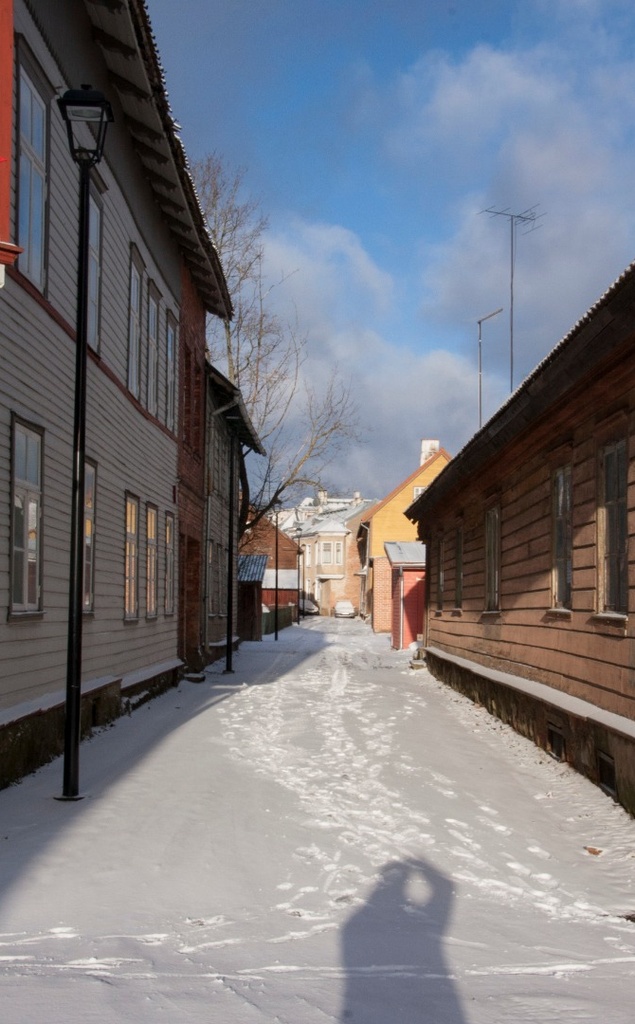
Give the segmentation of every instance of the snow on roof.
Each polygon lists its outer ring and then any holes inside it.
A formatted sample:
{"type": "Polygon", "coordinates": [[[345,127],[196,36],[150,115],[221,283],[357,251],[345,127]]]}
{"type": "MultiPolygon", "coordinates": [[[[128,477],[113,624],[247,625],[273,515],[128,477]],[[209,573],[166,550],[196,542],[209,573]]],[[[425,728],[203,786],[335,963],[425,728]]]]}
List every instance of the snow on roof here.
{"type": "Polygon", "coordinates": [[[239,583],[254,583],[262,582],[265,572],[268,558],[267,554],[238,555],[238,572],[237,579],[239,583]]]}
{"type": "Polygon", "coordinates": [[[391,565],[425,565],[426,561],[426,545],[420,542],[415,541],[403,542],[398,541],[396,542],[385,542],[384,546],[386,553],[391,565]]]}
{"type": "MultiPolygon", "coordinates": [[[[278,569],[277,575],[278,579],[277,586],[279,590],[297,590],[298,586],[298,569],[278,569]]],[[[268,590],[276,588],[276,572],[275,568],[269,568],[265,570],[263,581],[263,588],[268,590]]]]}

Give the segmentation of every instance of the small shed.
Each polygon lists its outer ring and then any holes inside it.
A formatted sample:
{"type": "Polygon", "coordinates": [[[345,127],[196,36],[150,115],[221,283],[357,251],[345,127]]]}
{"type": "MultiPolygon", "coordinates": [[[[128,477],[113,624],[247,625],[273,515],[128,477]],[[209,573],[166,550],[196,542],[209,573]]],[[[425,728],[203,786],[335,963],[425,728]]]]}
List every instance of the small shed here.
{"type": "Polygon", "coordinates": [[[420,542],[410,541],[408,542],[385,542],[384,547],[391,569],[391,646],[399,650],[407,648],[413,643],[423,639],[425,608],[425,583],[426,545],[420,542]]]}
{"type": "Polygon", "coordinates": [[[262,640],[262,626],[263,582],[268,558],[267,554],[251,554],[238,556],[238,621],[237,626],[240,639],[246,641],[252,640],[257,641],[262,640]]]}

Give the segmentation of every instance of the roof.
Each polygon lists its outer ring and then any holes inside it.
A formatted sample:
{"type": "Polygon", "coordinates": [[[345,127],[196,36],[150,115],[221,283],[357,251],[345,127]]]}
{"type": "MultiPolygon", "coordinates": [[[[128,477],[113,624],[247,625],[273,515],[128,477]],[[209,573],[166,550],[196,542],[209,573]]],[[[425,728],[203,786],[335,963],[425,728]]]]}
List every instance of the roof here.
{"type": "Polygon", "coordinates": [[[165,86],[165,80],[152,30],[145,0],[105,0],[101,2],[85,0],[85,7],[93,28],[93,40],[102,53],[109,74],[110,86],[114,90],[125,117],[125,127],[142,165],[143,172],[164,220],[181,252],[205,308],[222,319],[230,319],[233,314],[232,304],[218,252],[211,237],[198,199],[185,152],[178,134],[179,128],[172,115],[165,86]]]}
{"type": "Polygon", "coordinates": [[[633,309],[635,305],[635,261],[625,270],[541,362],[485,425],[469,441],[428,487],[426,491],[412,503],[405,513],[412,522],[419,522],[427,511],[481,468],[507,444],[538,421],[578,383],[592,375],[599,365],[624,344],[633,342],[633,309]]]}
{"type": "Polygon", "coordinates": [[[208,362],[206,368],[209,381],[216,390],[224,404],[218,409],[214,411],[217,415],[221,413],[228,425],[235,431],[236,435],[243,446],[264,456],[265,451],[254,428],[244,403],[240,389],[208,362]]]}
{"type": "Polygon", "coordinates": [[[314,513],[315,515],[299,524],[302,531],[302,536],[311,536],[321,533],[346,533],[351,532],[346,524],[355,519],[364,516],[366,511],[376,505],[376,499],[362,499],[346,508],[336,508],[326,511],[314,513]]]}
{"type": "MultiPolygon", "coordinates": [[[[299,577],[298,569],[278,569],[277,575],[278,579],[277,585],[279,590],[297,590],[299,577]]],[[[263,581],[263,588],[272,590],[276,588],[276,572],[275,568],[270,568],[265,570],[263,581]]]]}
{"type": "Polygon", "coordinates": [[[237,579],[238,583],[262,583],[266,568],[268,556],[265,554],[238,555],[238,568],[237,579]]]}
{"type": "Polygon", "coordinates": [[[417,541],[401,542],[385,542],[384,546],[386,553],[391,565],[398,565],[425,566],[426,562],[426,545],[417,541]]]}
{"type": "Polygon", "coordinates": [[[449,462],[452,458],[445,448],[441,447],[422,463],[407,477],[396,486],[386,497],[375,504],[369,511],[368,515],[364,517],[363,522],[367,522],[371,519],[401,491],[411,485],[420,473],[440,458],[444,458],[449,462]]]}

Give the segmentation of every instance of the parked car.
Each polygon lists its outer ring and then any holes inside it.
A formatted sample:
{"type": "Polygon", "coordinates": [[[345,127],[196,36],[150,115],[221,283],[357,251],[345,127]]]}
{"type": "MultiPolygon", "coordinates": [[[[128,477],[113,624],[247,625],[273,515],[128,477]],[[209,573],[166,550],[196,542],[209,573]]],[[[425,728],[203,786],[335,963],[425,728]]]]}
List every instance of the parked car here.
{"type": "Polygon", "coordinates": [[[334,616],[339,617],[353,618],[356,614],[355,609],[351,601],[347,600],[340,600],[335,603],[333,612],[334,616]]]}
{"type": "Polygon", "coordinates": [[[300,610],[303,615],[310,615],[319,614],[319,607],[309,599],[305,598],[300,600],[300,610]]]}

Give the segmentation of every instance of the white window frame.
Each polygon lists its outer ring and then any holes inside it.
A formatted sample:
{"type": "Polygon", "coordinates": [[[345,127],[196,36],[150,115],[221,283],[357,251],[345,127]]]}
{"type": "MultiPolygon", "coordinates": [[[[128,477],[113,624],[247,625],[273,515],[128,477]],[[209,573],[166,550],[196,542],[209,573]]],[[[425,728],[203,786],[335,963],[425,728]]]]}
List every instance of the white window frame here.
{"type": "Polygon", "coordinates": [[[147,407],[149,413],[156,416],[158,411],[158,354],[159,332],[159,297],[151,284],[148,289],[147,341],[147,387],[146,391],[147,407]]]}
{"type": "Polygon", "coordinates": [[[124,615],[126,620],[132,621],[138,619],[139,596],[138,552],[139,546],[139,499],[127,493],[126,498],[125,546],[124,615]]]}
{"type": "Polygon", "coordinates": [[[103,213],[101,205],[92,191],[89,197],[88,264],[87,325],[87,343],[95,351],[99,351],[100,333],[101,303],[101,274],[102,256],[101,252],[102,228],[102,217],[103,213]]]}
{"type": "Polygon", "coordinates": [[[94,577],[95,555],[95,531],[96,487],[97,480],[96,471],[96,466],[88,460],[85,465],[84,496],[84,534],[83,557],[83,612],[92,612],[94,608],[94,577]]]}
{"type": "Polygon", "coordinates": [[[341,566],[343,563],[343,541],[335,541],[335,564],[341,566]]]}
{"type": "Polygon", "coordinates": [[[321,557],[320,564],[325,565],[333,565],[333,546],[331,541],[323,541],[321,544],[321,557]]]}
{"type": "Polygon", "coordinates": [[[166,321],[166,425],[169,430],[174,431],[176,424],[176,357],[177,335],[177,325],[172,315],[168,314],[166,321]]]}
{"type": "Polygon", "coordinates": [[[42,472],[43,434],[19,421],[14,419],[13,426],[11,549],[12,554],[11,573],[11,611],[18,613],[41,611],[42,521],[42,472]]]}
{"type": "Polygon", "coordinates": [[[310,568],[312,564],[312,544],[307,544],[303,547],[305,562],[305,568],[310,568]]]}
{"type": "Polygon", "coordinates": [[[158,614],[158,511],[155,505],[147,504],[146,509],[146,618],[156,618],[158,614]]]}
{"type": "Polygon", "coordinates": [[[35,84],[33,78],[22,65],[19,74],[18,163],[18,221],[17,230],[18,244],[24,249],[18,260],[18,268],[43,292],[45,283],[47,187],[48,177],[48,107],[40,89],[35,84]]]}
{"type": "Polygon", "coordinates": [[[170,512],[166,512],[165,517],[165,577],[164,610],[165,615],[173,615],[174,611],[175,589],[174,590],[175,574],[175,518],[174,514],[170,512]]]}
{"type": "Polygon", "coordinates": [[[130,264],[129,301],[128,350],[128,389],[134,397],[139,398],[140,394],[141,337],[142,310],[143,271],[133,254],[130,264]]]}

